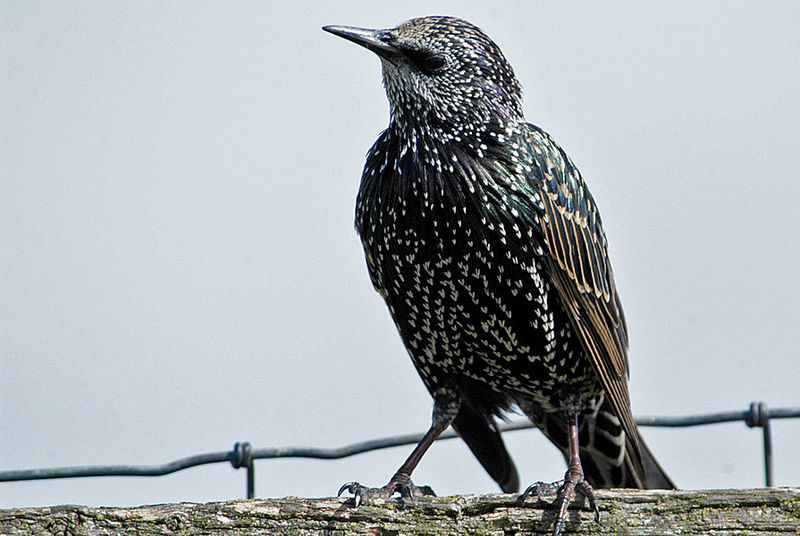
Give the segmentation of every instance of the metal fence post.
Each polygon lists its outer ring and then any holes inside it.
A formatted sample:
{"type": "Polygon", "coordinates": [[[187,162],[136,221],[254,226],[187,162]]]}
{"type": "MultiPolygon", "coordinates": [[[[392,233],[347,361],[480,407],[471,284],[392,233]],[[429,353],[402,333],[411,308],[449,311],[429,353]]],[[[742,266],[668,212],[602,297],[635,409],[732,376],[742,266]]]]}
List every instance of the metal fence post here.
{"type": "Polygon", "coordinates": [[[762,427],[765,476],[765,483],[767,487],[773,487],[772,445],[770,423],[770,412],[765,402],[751,403],[749,412],[746,415],[745,421],[748,427],[762,427]]]}
{"type": "Polygon", "coordinates": [[[230,454],[230,461],[234,468],[238,469],[243,467],[247,469],[246,476],[246,499],[252,499],[255,495],[255,484],[254,463],[252,455],[252,449],[249,442],[237,442],[234,446],[233,450],[230,454]]]}

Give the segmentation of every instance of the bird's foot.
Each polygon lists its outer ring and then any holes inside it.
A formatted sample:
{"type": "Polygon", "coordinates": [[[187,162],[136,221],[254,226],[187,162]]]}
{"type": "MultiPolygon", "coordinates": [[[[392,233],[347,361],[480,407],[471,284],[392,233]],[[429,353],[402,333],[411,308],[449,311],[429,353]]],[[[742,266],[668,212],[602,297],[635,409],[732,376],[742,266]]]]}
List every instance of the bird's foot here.
{"type": "Polygon", "coordinates": [[[527,497],[548,494],[555,492],[556,498],[554,505],[558,510],[556,516],[553,536],[560,536],[566,518],[567,508],[577,493],[585,497],[594,511],[598,522],[600,516],[599,509],[594,490],[585,479],[582,471],[569,468],[563,480],[552,483],[537,482],[527,488],[520,496],[520,500],[524,501],[527,497]]]}
{"type": "Polygon", "coordinates": [[[425,496],[435,496],[434,492],[430,486],[416,486],[406,474],[398,473],[393,476],[387,485],[379,488],[366,487],[355,481],[346,483],[338,491],[337,496],[341,496],[343,492],[347,491],[353,494],[355,506],[357,507],[364,501],[369,502],[374,498],[385,499],[392,497],[395,493],[399,493],[401,497],[413,499],[414,497],[425,496]]]}

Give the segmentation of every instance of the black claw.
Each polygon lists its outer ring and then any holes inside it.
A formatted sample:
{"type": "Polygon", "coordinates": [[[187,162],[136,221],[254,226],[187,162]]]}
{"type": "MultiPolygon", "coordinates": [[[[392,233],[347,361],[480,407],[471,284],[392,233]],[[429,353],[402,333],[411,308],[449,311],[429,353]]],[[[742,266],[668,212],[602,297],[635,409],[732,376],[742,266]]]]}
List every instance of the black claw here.
{"type": "Polygon", "coordinates": [[[400,493],[401,497],[410,498],[413,502],[414,496],[414,491],[410,482],[405,482],[400,484],[397,488],[400,493]]]}
{"type": "Polygon", "coordinates": [[[365,492],[370,491],[370,488],[366,488],[356,481],[352,481],[344,484],[339,490],[337,494],[338,498],[345,490],[353,494],[354,505],[356,508],[362,503],[365,492]]]}
{"type": "Polygon", "coordinates": [[[598,522],[600,521],[600,513],[599,506],[593,489],[587,482],[583,481],[577,485],[577,491],[583,495],[588,499],[590,505],[594,511],[598,522]]]}
{"type": "Polygon", "coordinates": [[[523,501],[532,496],[540,496],[557,492],[563,483],[563,481],[559,481],[552,483],[547,483],[540,481],[531,485],[520,495],[519,500],[523,501]]]}
{"type": "Polygon", "coordinates": [[[361,486],[360,485],[359,483],[355,481],[350,481],[352,482],[348,482],[341,486],[339,490],[338,489],[337,497],[340,497],[344,491],[348,491],[352,493],[354,493],[354,489],[361,486]]]}
{"type": "Polygon", "coordinates": [[[538,495],[537,487],[539,483],[537,482],[524,490],[522,494],[518,498],[518,502],[523,502],[529,497],[534,495],[538,495]]]}
{"type": "Polygon", "coordinates": [[[362,486],[359,482],[355,481],[348,482],[341,486],[336,496],[339,497],[346,491],[352,493],[356,508],[366,499],[379,498],[389,499],[394,493],[399,493],[401,497],[409,499],[413,501],[416,496],[435,496],[434,492],[430,486],[416,487],[407,475],[401,474],[393,477],[387,485],[381,488],[374,488],[362,486]]]}
{"type": "Polygon", "coordinates": [[[560,536],[565,524],[567,510],[575,493],[585,496],[594,512],[598,523],[600,519],[599,506],[593,489],[589,483],[585,481],[582,474],[572,474],[568,473],[565,479],[552,483],[537,482],[528,487],[520,496],[518,500],[521,502],[531,496],[536,496],[556,492],[557,496],[553,505],[557,510],[555,524],[553,530],[553,536],[560,536]]]}
{"type": "Polygon", "coordinates": [[[554,527],[553,536],[559,536],[563,528],[564,523],[566,519],[567,510],[571,501],[571,494],[567,488],[568,484],[566,483],[559,491],[559,495],[555,502],[558,506],[558,510],[554,527]]]}

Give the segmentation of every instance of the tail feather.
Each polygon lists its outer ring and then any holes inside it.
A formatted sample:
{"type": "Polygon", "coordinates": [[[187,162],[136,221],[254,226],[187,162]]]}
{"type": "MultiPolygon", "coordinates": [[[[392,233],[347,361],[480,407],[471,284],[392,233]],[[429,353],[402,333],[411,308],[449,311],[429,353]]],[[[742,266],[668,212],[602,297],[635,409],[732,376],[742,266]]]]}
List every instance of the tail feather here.
{"type": "Polygon", "coordinates": [[[676,486],[660,465],[640,435],[639,438],[639,443],[642,460],[646,477],[646,489],[677,489],[676,486]]]}
{"type": "MultiPolygon", "coordinates": [[[[610,405],[604,402],[595,413],[582,416],[579,420],[579,440],[581,461],[586,479],[595,488],[675,489],[675,485],[657,461],[638,432],[636,438],[627,438],[622,426],[610,405]],[[631,449],[638,449],[638,456],[632,456],[631,449]],[[634,459],[641,460],[640,464],[635,463],[634,459]]],[[[548,439],[558,447],[565,459],[569,461],[569,450],[566,419],[556,414],[541,415],[534,421],[548,439]]]]}
{"type": "Polygon", "coordinates": [[[479,412],[468,404],[462,404],[458,414],[452,425],[468,446],[479,461],[504,492],[509,493],[516,493],[519,489],[519,477],[515,466],[506,448],[493,417],[479,412]]]}

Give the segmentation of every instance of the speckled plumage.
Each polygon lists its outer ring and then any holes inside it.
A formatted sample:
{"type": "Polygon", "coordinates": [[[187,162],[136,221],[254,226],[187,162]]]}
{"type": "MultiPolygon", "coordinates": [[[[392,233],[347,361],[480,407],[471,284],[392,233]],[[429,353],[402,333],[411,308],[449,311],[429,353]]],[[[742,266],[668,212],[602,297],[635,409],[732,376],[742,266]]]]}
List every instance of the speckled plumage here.
{"type": "Polygon", "coordinates": [[[390,103],[391,121],[368,154],[356,205],[356,227],[361,237],[372,282],[387,304],[411,358],[429,392],[456,404],[449,420],[504,491],[518,487],[516,472],[494,425],[494,417],[518,405],[569,458],[566,415],[580,415],[581,456],[589,483],[598,487],[667,487],[671,484],[641,442],[631,416],[627,388],[627,334],[607,252],[607,244],[598,210],[577,168],[547,133],[523,119],[520,84],[499,49],[481,30],[463,20],[446,17],[427,17],[408,21],[390,30],[368,31],[343,27],[325,28],[375,51],[382,58],[384,86],[390,103]]]}

